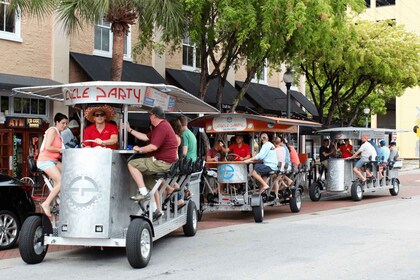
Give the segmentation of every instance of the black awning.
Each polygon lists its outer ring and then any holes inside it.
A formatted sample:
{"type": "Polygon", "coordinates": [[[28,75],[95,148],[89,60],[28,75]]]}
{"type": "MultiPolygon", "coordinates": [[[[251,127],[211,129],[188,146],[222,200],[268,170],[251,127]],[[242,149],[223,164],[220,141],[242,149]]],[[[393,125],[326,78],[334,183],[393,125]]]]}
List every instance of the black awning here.
{"type": "Polygon", "coordinates": [[[27,76],[14,75],[10,74],[6,74],[0,73],[0,89],[11,89],[17,87],[36,86],[55,85],[59,85],[60,83],[56,81],[44,78],[40,78],[27,76]]]}
{"type": "Polygon", "coordinates": [[[304,107],[312,116],[317,117],[319,116],[318,111],[314,104],[304,95],[300,92],[292,90],[291,91],[291,97],[294,99],[304,107]]]}
{"type": "MultiPolygon", "coordinates": [[[[171,69],[166,68],[168,82],[170,77],[172,79],[170,82],[192,94],[198,97],[199,93],[200,77],[200,73],[181,70],[171,69]]],[[[222,104],[225,105],[231,106],[233,99],[237,96],[238,92],[228,81],[223,89],[222,100],[222,104]]],[[[205,102],[214,106],[216,105],[217,89],[217,80],[215,79],[210,82],[206,95],[204,99],[205,102]]],[[[255,108],[248,100],[243,99],[238,103],[238,107],[243,108],[255,108]]]]}
{"type": "MultiPolygon", "coordinates": [[[[107,58],[103,57],[70,52],[70,56],[86,73],[93,81],[109,81],[111,78],[111,58],[107,58]]],[[[165,80],[153,67],[134,63],[128,61],[124,61],[123,66],[122,81],[139,82],[149,83],[156,84],[166,84],[165,80]]]]}
{"type": "MultiPolygon", "coordinates": [[[[281,112],[287,112],[287,97],[285,93],[279,88],[269,86],[255,83],[251,83],[248,88],[246,95],[245,95],[247,99],[251,100],[259,105],[263,111],[273,114],[281,115],[281,112]]],[[[293,102],[291,102],[291,113],[302,115],[307,115],[304,111],[293,102]]],[[[244,82],[236,81],[237,88],[242,88],[244,82]]]]}

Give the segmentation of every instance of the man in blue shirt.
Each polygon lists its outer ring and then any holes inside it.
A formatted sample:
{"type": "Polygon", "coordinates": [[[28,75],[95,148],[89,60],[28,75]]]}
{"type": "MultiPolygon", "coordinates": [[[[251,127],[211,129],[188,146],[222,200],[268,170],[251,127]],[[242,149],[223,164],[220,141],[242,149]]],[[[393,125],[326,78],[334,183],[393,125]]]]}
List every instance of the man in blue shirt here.
{"type": "Polygon", "coordinates": [[[263,144],[259,153],[248,159],[243,162],[249,163],[255,160],[261,160],[264,162],[255,164],[254,169],[251,174],[260,184],[260,193],[270,188],[267,183],[263,178],[263,176],[267,176],[271,171],[277,171],[278,167],[277,155],[275,150],[275,146],[270,142],[267,134],[262,132],[261,137],[261,141],[263,144]]]}

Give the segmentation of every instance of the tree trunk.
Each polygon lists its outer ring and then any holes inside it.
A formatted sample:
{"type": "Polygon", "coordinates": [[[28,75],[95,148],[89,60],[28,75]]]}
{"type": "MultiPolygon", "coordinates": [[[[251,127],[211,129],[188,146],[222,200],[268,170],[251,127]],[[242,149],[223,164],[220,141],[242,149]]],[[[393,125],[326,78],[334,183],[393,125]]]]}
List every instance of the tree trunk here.
{"type": "Polygon", "coordinates": [[[112,61],[111,68],[111,77],[110,77],[112,81],[121,81],[122,77],[123,62],[124,52],[124,29],[122,24],[118,23],[113,23],[111,28],[113,35],[112,61]]]}
{"type": "Polygon", "coordinates": [[[252,79],[255,75],[256,72],[255,67],[251,67],[250,71],[247,74],[247,76],[238,94],[234,100],[233,99],[232,105],[231,112],[235,112],[235,111],[240,100],[242,100],[244,96],[247,91],[252,79]]]}

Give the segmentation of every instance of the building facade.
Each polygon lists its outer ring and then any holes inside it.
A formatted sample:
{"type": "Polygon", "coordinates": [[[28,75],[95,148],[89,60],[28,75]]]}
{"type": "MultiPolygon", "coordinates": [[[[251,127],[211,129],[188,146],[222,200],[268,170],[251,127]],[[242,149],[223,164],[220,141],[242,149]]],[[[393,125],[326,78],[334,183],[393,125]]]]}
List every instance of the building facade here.
{"type": "MultiPolygon", "coordinates": [[[[420,151],[420,139],[413,131],[413,127],[420,124],[420,88],[416,87],[407,89],[403,96],[396,98],[394,102],[387,103],[387,114],[384,116],[372,116],[372,126],[377,127],[381,127],[394,128],[398,131],[406,131],[404,132],[399,132],[395,135],[393,140],[395,140],[399,149],[399,153],[402,158],[418,158],[420,151]]],[[[373,21],[393,20],[398,25],[403,25],[407,31],[420,35],[420,1],[414,0],[366,0],[366,11],[361,16],[362,19],[373,21]]]]}

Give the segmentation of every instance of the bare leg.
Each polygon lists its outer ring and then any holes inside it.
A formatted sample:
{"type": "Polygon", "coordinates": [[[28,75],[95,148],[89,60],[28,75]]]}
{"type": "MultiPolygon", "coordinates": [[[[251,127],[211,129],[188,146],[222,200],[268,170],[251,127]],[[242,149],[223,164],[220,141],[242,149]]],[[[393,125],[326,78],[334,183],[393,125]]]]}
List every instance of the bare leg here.
{"type": "Polygon", "coordinates": [[[145,185],[142,173],[136,168],[130,165],[128,165],[128,169],[138,188],[142,188],[146,186],[145,185]]]}
{"type": "Polygon", "coordinates": [[[253,170],[251,174],[259,183],[260,181],[261,186],[260,187],[260,191],[261,191],[265,189],[269,188],[269,187],[263,178],[254,170],[254,172],[253,170]]]}
{"type": "Polygon", "coordinates": [[[356,174],[358,177],[359,178],[363,181],[367,181],[366,180],[362,174],[360,170],[361,169],[359,169],[356,167],[354,167],[353,170],[356,174]]]}
{"type": "Polygon", "coordinates": [[[60,168],[56,166],[54,166],[49,168],[44,171],[53,181],[54,183],[52,191],[50,193],[47,198],[41,205],[42,208],[45,213],[48,217],[52,217],[50,210],[50,205],[53,200],[58,194],[60,192],[61,184],[61,175],[60,168]]]}

